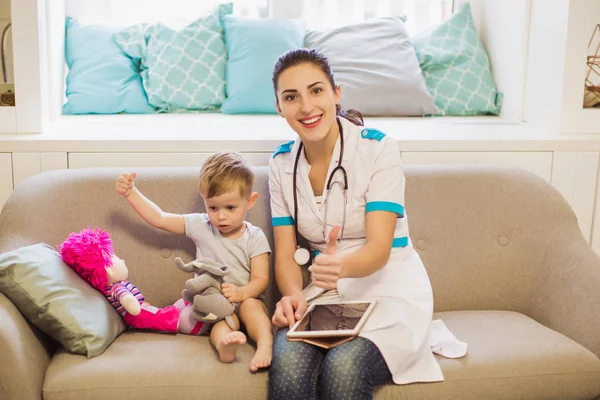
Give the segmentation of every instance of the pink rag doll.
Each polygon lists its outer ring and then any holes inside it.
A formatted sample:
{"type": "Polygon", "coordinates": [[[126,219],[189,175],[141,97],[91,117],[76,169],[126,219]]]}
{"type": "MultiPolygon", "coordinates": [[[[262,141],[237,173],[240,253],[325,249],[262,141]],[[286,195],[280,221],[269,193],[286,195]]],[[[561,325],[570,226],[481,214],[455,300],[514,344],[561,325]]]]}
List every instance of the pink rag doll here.
{"type": "Polygon", "coordinates": [[[146,329],[164,332],[176,332],[194,335],[202,334],[208,328],[207,324],[194,320],[192,314],[193,305],[185,303],[182,298],[173,305],[162,308],[157,308],[148,303],[142,293],[132,284],[126,280],[128,276],[128,270],[125,262],[114,254],[112,239],[108,233],[98,228],[93,229],[89,227],[78,233],[71,233],[58,249],[63,260],[83,279],[103,294],[122,317],[127,325],[139,329],[146,329]]]}

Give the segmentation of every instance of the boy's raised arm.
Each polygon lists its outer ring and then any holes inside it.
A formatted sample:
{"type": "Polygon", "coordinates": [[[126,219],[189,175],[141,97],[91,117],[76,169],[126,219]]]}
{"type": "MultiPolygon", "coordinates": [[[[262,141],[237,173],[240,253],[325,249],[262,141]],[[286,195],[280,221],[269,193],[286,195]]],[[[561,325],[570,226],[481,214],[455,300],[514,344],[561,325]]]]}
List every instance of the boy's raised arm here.
{"type": "Polygon", "coordinates": [[[177,214],[167,213],[146,197],[134,186],[134,181],[137,174],[122,173],[117,179],[116,184],[116,192],[126,198],[126,199],[137,213],[148,223],[154,227],[173,233],[180,234],[185,234],[185,224],[183,215],[177,214]]]}

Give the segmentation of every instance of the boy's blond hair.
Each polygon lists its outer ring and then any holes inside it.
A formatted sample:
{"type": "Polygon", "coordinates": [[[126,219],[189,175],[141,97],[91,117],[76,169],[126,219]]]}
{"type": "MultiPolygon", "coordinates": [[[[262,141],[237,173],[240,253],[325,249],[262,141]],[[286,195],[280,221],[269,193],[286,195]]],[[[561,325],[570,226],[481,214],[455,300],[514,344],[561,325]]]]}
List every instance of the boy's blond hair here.
{"type": "Polygon", "coordinates": [[[210,198],[221,195],[233,189],[239,189],[241,196],[250,196],[254,181],[254,174],[250,165],[239,153],[231,152],[220,152],[209,157],[203,165],[200,172],[200,192],[206,198],[210,198]]]}

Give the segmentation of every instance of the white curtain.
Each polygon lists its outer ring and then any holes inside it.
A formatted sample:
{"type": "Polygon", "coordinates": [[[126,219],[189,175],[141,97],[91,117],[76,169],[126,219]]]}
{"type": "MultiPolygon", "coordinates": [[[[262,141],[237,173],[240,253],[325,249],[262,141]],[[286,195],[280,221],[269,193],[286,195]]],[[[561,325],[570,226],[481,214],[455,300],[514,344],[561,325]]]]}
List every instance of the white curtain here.
{"type": "MultiPolygon", "coordinates": [[[[308,29],[326,29],[380,16],[398,15],[407,17],[406,27],[412,35],[440,23],[451,14],[453,0],[234,0],[234,14],[249,17],[296,18],[302,19],[308,29]]],[[[87,23],[106,23],[116,25],[126,25],[144,22],[187,23],[209,12],[218,4],[227,0],[66,0],[66,15],[87,23]]]]}
{"type": "MultiPolygon", "coordinates": [[[[66,0],[65,5],[66,15],[75,18],[84,23],[99,23],[115,25],[128,25],[145,22],[185,23],[190,22],[199,17],[208,14],[219,4],[226,2],[222,0],[66,0]]],[[[266,17],[268,10],[268,0],[227,0],[234,3],[234,14],[249,17],[266,17]]]]}
{"type": "Polygon", "coordinates": [[[438,24],[449,16],[452,12],[452,0],[301,0],[302,6],[302,17],[305,21],[308,29],[325,29],[348,24],[380,16],[405,16],[407,20],[406,25],[409,32],[414,34],[438,24]]]}

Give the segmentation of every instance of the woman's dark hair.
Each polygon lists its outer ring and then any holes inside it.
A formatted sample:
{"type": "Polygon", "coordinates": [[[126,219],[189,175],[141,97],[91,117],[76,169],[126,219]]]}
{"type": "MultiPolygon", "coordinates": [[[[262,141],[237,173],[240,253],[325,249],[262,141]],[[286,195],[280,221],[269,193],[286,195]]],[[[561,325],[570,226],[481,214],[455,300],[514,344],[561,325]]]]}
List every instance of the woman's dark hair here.
{"type": "MultiPolygon", "coordinates": [[[[273,71],[272,79],[276,97],[277,97],[277,81],[282,72],[289,68],[300,64],[307,63],[312,64],[320,68],[327,77],[334,91],[336,87],[335,81],[328,59],[321,53],[314,49],[302,48],[298,48],[289,51],[280,56],[275,64],[273,71]]],[[[350,109],[344,111],[338,103],[336,106],[336,115],[343,117],[359,127],[364,125],[362,114],[358,110],[350,109]]]]}

